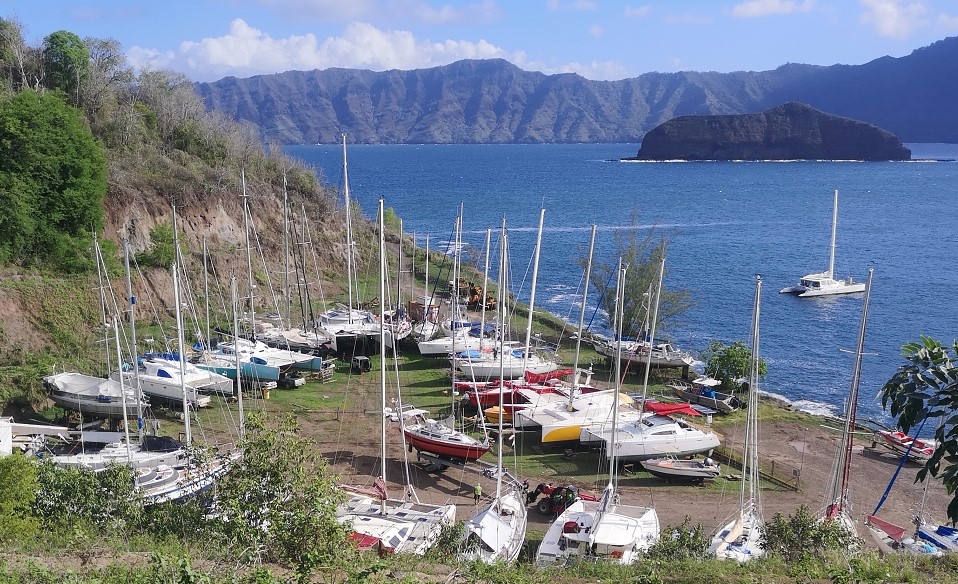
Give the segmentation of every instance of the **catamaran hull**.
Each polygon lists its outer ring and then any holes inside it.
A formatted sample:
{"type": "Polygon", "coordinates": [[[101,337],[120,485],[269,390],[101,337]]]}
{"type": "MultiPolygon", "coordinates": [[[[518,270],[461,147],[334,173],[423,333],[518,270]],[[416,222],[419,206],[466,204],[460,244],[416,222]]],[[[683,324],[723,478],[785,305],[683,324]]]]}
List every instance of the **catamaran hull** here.
{"type": "Polygon", "coordinates": [[[864,292],[865,287],[865,283],[854,283],[835,287],[819,289],[814,289],[801,286],[795,286],[784,288],[779,292],[782,294],[795,294],[802,298],[855,293],[859,293],[864,292]]]}

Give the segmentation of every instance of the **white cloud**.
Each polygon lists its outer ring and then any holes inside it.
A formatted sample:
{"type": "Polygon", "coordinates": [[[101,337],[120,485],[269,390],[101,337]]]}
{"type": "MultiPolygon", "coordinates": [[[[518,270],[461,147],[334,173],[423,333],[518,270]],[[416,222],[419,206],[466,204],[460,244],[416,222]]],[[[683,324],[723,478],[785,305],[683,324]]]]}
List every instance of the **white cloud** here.
{"type": "Polygon", "coordinates": [[[651,7],[648,5],[642,5],[638,6],[626,6],[624,10],[624,15],[627,17],[643,17],[648,15],[651,11],[651,7]]]}
{"type": "Polygon", "coordinates": [[[561,65],[557,67],[535,67],[535,69],[547,74],[564,73],[576,73],[588,79],[597,80],[620,80],[631,76],[629,70],[620,63],[613,61],[593,61],[588,63],[583,63],[573,62],[561,65]]]}
{"type": "Polygon", "coordinates": [[[598,2],[591,0],[573,0],[564,2],[560,0],[547,0],[547,8],[552,11],[573,10],[596,10],[598,7],[598,2]]]}
{"type": "Polygon", "coordinates": [[[742,18],[749,18],[762,17],[775,14],[787,14],[803,12],[809,12],[814,6],[816,0],[803,0],[800,2],[793,0],[747,0],[736,5],[732,9],[732,16],[742,18]]]}
{"type": "Polygon", "coordinates": [[[902,39],[906,38],[915,30],[929,23],[926,18],[927,10],[923,3],[919,1],[895,0],[860,0],[860,5],[865,9],[860,19],[863,23],[872,25],[876,34],[880,36],[902,39]]]}
{"type": "Polygon", "coordinates": [[[131,48],[127,57],[136,68],[171,69],[183,72],[194,80],[207,81],[229,76],[243,77],[293,70],[308,70],[332,67],[363,68],[376,70],[424,68],[447,64],[460,59],[503,58],[520,65],[526,59],[523,52],[509,52],[486,41],[446,40],[438,42],[417,39],[411,32],[400,30],[384,31],[366,23],[354,23],[347,26],[340,36],[327,38],[321,42],[312,34],[275,39],[239,18],[231,22],[228,33],[224,36],[181,43],[176,52],[162,52],[140,47],[131,48]]]}
{"type": "Polygon", "coordinates": [[[604,33],[604,28],[600,25],[594,24],[589,27],[589,33],[591,37],[597,38],[601,38],[604,33]]]}

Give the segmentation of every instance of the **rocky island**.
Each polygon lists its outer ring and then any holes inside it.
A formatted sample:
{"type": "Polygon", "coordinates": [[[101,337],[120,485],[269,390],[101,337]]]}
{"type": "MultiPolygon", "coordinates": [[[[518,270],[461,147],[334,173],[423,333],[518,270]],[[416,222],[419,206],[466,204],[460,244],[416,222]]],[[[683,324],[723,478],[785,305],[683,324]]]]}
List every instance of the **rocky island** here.
{"type": "Polygon", "coordinates": [[[822,112],[802,103],[790,102],[759,113],[738,115],[693,115],[676,117],[658,126],[645,135],[636,157],[625,159],[654,161],[669,160],[850,160],[873,161],[910,160],[911,153],[895,135],[871,124],[822,112]]]}

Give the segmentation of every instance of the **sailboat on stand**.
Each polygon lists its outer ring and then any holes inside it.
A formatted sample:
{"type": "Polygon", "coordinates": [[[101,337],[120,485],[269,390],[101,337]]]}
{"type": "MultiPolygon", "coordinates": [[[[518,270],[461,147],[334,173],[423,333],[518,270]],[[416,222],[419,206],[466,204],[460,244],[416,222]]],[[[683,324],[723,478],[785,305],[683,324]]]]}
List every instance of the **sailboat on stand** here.
{"type": "Polygon", "coordinates": [[[838,450],[831,480],[831,489],[828,501],[824,511],[823,521],[837,521],[851,536],[857,536],[857,530],[850,510],[849,493],[851,458],[855,430],[861,368],[873,270],[869,268],[868,279],[865,286],[865,294],[849,395],[846,404],[846,411],[842,437],[838,450]]]}
{"type": "MultiPolygon", "coordinates": [[[[615,419],[618,413],[618,400],[613,400],[613,426],[612,455],[609,461],[609,481],[599,501],[577,500],[565,509],[552,524],[544,536],[537,553],[535,563],[539,566],[547,566],[576,559],[593,560],[604,560],[622,564],[634,563],[642,552],[647,550],[658,541],[660,528],[655,508],[621,504],[617,489],[617,466],[619,461],[615,454],[617,447],[615,436],[615,419]]],[[[626,269],[621,267],[621,259],[618,271],[616,330],[620,340],[623,320],[622,310],[626,269]]],[[[616,391],[621,390],[621,359],[615,359],[616,391]]]]}
{"type": "MultiPolygon", "coordinates": [[[[604,443],[607,456],[611,459],[613,455],[620,461],[659,459],[664,456],[681,457],[708,452],[719,446],[720,440],[715,433],[697,427],[673,416],[681,413],[692,416],[701,415],[688,404],[670,404],[652,403],[648,398],[648,384],[651,366],[651,354],[646,354],[642,399],[635,410],[629,412],[629,418],[613,417],[610,424],[607,419],[582,427],[579,438],[580,442],[587,443],[591,442],[604,443]]],[[[650,342],[654,342],[657,318],[663,283],[666,257],[663,249],[658,276],[658,285],[655,291],[655,303],[648,306],[652,314],[648,331],[650,342]]],[[[650,284],[648,296],[651,301],[653,289],[650,284]]],[[[619,340],[619,347],[623,346],[625,340],[619,340]]]]}
{"type": "MultiPolygon", "coordinates": [[[[505,472],[502,461],[503,421],[500,415],[498,422],[498,436],[496,441],[497,465],[494,471],[496,479],[495,498],[464,524],[467,534],[463,556],[467,559],[478,560],[488,563],[503,562],[512,562],[517,559],[524,541],[527,522],[526,494],[521,484],[505,472]],[[508,484],[504,484],[504,479],[508,479],[508,484]]],[[[504,228],[501,234],[500,275],[499,290],[505,289],[507,235],[504,228]]],[[[506,315],[506,302],[501,302],[498,306],[500,322],[504,322],[506,315]]],[[[499,406],[502,407],[502,391],[499,395],[499,406]]],[[[499,353],[500,363],[503,355],[499,353]]]]}
{"type": "MultiPolygon", "coordinates": [[[[348,499],[337,508],[337,520],[350,525],[354,533],[353,540],[361,548],[376,548],[383,552],[423,554],[437,541],[443,528],[455,522],[456,508],[453,504],[433,505],[420,503],[411,484],[407,490],[413,500],[389,499],[386,486],[386,429],[387,417],[392,413],[386,411],[386,345],[380,342],[380,402],[382,409],[380,413],[380,474],[374,479],[373,488],[340,485],[348,494],[348,499]]],[[[381,198],[379,202],[380,270],[380,297],[385,297],[386,261],[384,238],[383,202],[381,198]]]]}
{"type": "Polygon", "coordinates": [[[738,513],[733,516],[713,537],[708,549],[709,553],[719,559],[735,560],[741,563],[762,555],[764,551],[760,543],[762,527],[764,523],[760,494],[758,456],[758,389],[760,372],[759,339],[759,328],[762,281],[759,275],[756,280],[753,308],[751,338],[752,342],[749,378],[749,391],[742,459],[742,478],[738,513]]]}

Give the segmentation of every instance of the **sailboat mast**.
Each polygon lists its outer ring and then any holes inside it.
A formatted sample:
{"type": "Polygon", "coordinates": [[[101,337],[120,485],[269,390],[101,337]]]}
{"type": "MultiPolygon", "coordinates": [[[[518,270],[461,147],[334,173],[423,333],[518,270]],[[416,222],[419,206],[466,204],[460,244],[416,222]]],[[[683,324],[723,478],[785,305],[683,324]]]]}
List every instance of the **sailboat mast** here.
{"type": "MultiPolygon", "coordinates": [[[[244,224],[244,232],[247,257],[247,271],[249,290],[249,312],[251,334],[255,334],[255,323],[254,294],[255,285],[252,272],[251,247],[249,232],[249,221],[250,215],[248,205],[248,197],[245,178],[245,170],[241,171],[244,224]]],[[[239,330],[234,331],[235,341],[235,349],[239,350],[239,330]]]]}
{"type": "Polygon", "coordinates": [[[624,294],[627,267],[623,267],[621,257],[618,266],[618,277],[616,289],[616,306],[615,329],[616,336],[615,367],[615,380],[613,396],[612,421],[611,428],[609,483],[603,496],[599,509],[600,513],[607,511],[611,505],[615,487],[616,477],[616,470],[618,462],[617,453],[617,433],[619,400],[621,388],[621,367],[622,345],[624,294]]]}
{"type": "MultiPolygon", "coordinates": [[[[236,394],[238,410],[239,424],[239,436],[241,443],[245,436],[245,419],[243,399],[243,394],[241,370],[240,357],[240,352],[234,349],[235,365],[236,394]]],[[[238,285],[235,273],[231,273],[231,294],[233,317],[233,325],[234,331],[238,330],[238,285]]]]}
{"type": "Polygon", "coordinates": [[[207,344],[206,349],[211,349],[209,342],[211,338],[210,326],[211,326],[210,316],[209,287],[209,258],[207,244],[205,236],[203,237],[203,263],[205,310],[205,316],[206,330],[205,341],[207,344]]]}
{"type": "MultiPolygon", "coordinates": [[[[500,382],[498,406],[499,410],[498,417],[497,452],[497,464],[496,501],[499,502],[501,497],[503,469],[502,458],[503,425],[504,411],[504,351],[499,350],[499,376],[500,382]]],[[[501,234],[499,276],[500,302],[497,307],[500,314],[505,313],[505,303],[501,302],[502,290],[505,283],[507,260],[507,234],[505,228],[505,218],[503,224],[501,234]]],[[[487,230],[487,250],[489,249],[490,230],[487,230]]],[[[488,251],[487,251],[486,269],[488,272],[488,251]]]]}
{"type": "Polygon", "coordinates": [[[827,275],[828,278],[833,278],[834,272],[834,266],[836,246],[837,223],[838,215],[838,192],[837,188],[834,192],[833,212],[830,244],[829,261],[827,275]]]}
{"type": "Polygon", "coordinates": [[[843,506],[847,502],[853,435],[856,425],[856,418],[862,360],[870,294],[873,274],[873,268],[869,268],[859,332],[849,398],[848,413],[846,417],[844,450],[841,455],[842,459],[841,498],[843,506]]]}
{"type": "MultiPolygon", "coordinates": [[[[491,244],[491,229],[487,228],[485,244],[485,257],[482,287],[479,300],[480,314],[479,348],[481,353],[484,343],[485,328],[486,316],[486,309],[485,298],[488,281],[488,276],[490,264],[491,244]]],[[[500,380],[503,379],[500,372],[500,380]]]]}
{"type": "MultiPolygon", "coordinates": [[[[399,218],[399,231],[397,261],[397,280],[395,305],[387,307],[394,310],[394,332],[397,332],[399,311],[402,305],[402,300],[403,258],[403,247],[404,231],[402,218],[399,218]]],[[[398,343],[394,334],[393,339],[394,348],[398,343]]],[[[386,310],[385,299],[383,299],[382,309],[386,310]]]]}
{"type": "MultiPolygon", "coordinates": [[[[113,371],[111,352],[109,345],[109,337],[108,333],[110,324],[107,314],[107,304],[104,277],[105,268],[102,259],[102,253],[96,233],[93,233],[94,253],[98,279],[98,291],[100,299],[101,320],[101,324],[104,334],[105,359],[107,371],[113,371]]],[[[121,363],[117,363],[117,367],[120,367],[121,363]]]]}
{"type": "Polygon", "coordinates": [[[344,194],[346,223],[347,263],[348,313],[348,322],[352,324],[353,294],[353,237],[351,227],[351,205],[349,189],[346,148],[346,133],[342,134],[343,160],[344,194]]]}
{"type": "Polygon", "coordinates": [[[523,372],[528,361],[531,350],[531,345],[530,347],[533,316],[535,305],[535,299],[537,284],[537,278],[539,263],[545,210],[543,207],[540,211],[540,216],[535,251],[529,303],[529,311],[526,332],[523,359],[523,372]]]}
{"type": "Polygon", "coordinates": [[[586,270],[584,279],[583,292],[581,301],[577,335],[573,363],[573,381],[569,396],[570,407],[575,396],[579,381],[579,363],[582,337],[584,328],[584,323],[588,293],[590,281],[596,234],[597,230],[597,224],[592,224],[589,252],[586,270]]]}
{"type": "Polygon", "coordinates": [[[743,459],[743,481],[740,500],[740,510],[744,513],[746,500],[753,500],[758,488],[758,470],[757,451],[758,447],[757,424],[758,404],[756,399],[760,367],[760,354],[759,327],[762,280],[760,274],[756,278],[755,293],[753,303],[753,315],[751,333],[751,352],[749,382],[749,399],[747,413],[746,433],[744,441],[743,459]]]}
{"type": "Polygon", "coordinates": [[[123,241],[124,249],[124,262],[125,266],[128,306],[128,311],[131,335],[131,353],[133,360],[133,368],[137,399],[137,423],[141,431],[140,439],[142,443],[143,412],[142,401],[139,397],[139,369],[136,362],[138,357],[136,331],[135,324],[135,311],[136,297],[133,292],[131,275],[129,249],[129,240],[125,237],[123,241]]]}
{"type": "Polygon", "coordinates": [[[175,312],[176,318],[180,381],[185,428],[184,429],[187,447],[191,446],[190,405],[185,383],[185,368],[184,335],[181,308],[179,281],[177,264],[173,263],[171,267],[173,280],[175,312]]]}
{"type": "Polygon", "coordinates": [[[284,170],[283,179],[283,204],[284,226],[284,294],[286,302],[286,307],[284,328],[291,326],[291,300],[290,296],[291,292],[290,279],[290,225],[288,199],[287,176],[284,170]]]}
{"type": "MultiPolygon", "coordinates": [[[[130,448],[130,444],[129,427],[127,421],[127,413],[126,392],[123,380],[122,370],[119,376],[118,375],[121,395],[121,403],[123,410],[124,430],[128,465],[132,463],[132,454],[130,448]]],[[[114,317],[113,324],[118,364],[122,363],[122,357],[119,333],[119,324],[117,318],[114,317]]]]}
{"type": "MultiPolygon", "coordinates": [[[[640,406],[640,416],[645,412],[645,402],[647,398],[651,361],[651,356],[654,345],[655,330],[657,322],[657,315],[659,307],[666,257],[664,248],[663,247],[660,266],[657,289],[655,297],[655,303],[649,333],[649,347],[643,384],[643,389],[642,402],[640,406]]],[[[622,332],[619,331],[620,340],[622,332]]]]}
{"type": "MultiPolygon", "coordinates": [[[[380,348],[380,384],[381,402],[383,410],[380,416],[381,420],[380,439],[381,478],[384,484],[386,480],[386,420],[385,415],[386,393],[386,368],[385,327],[384,318],[379,318],[380,348]]],[[[380,298],[385,298],[386,288],[386,261],[384,235],[385,224],[384,219],[384,203],[381,197],[378,204],[379,224],[379,252],[380,268],[379,272],[380,288],[380,298]]],[[[385,499],[382,499],[380,509],[382,514],[386,513],[385,499]]],[[[401,402],[398,406],[398,416],[402,417],[402,405],[401,402]]]]}

